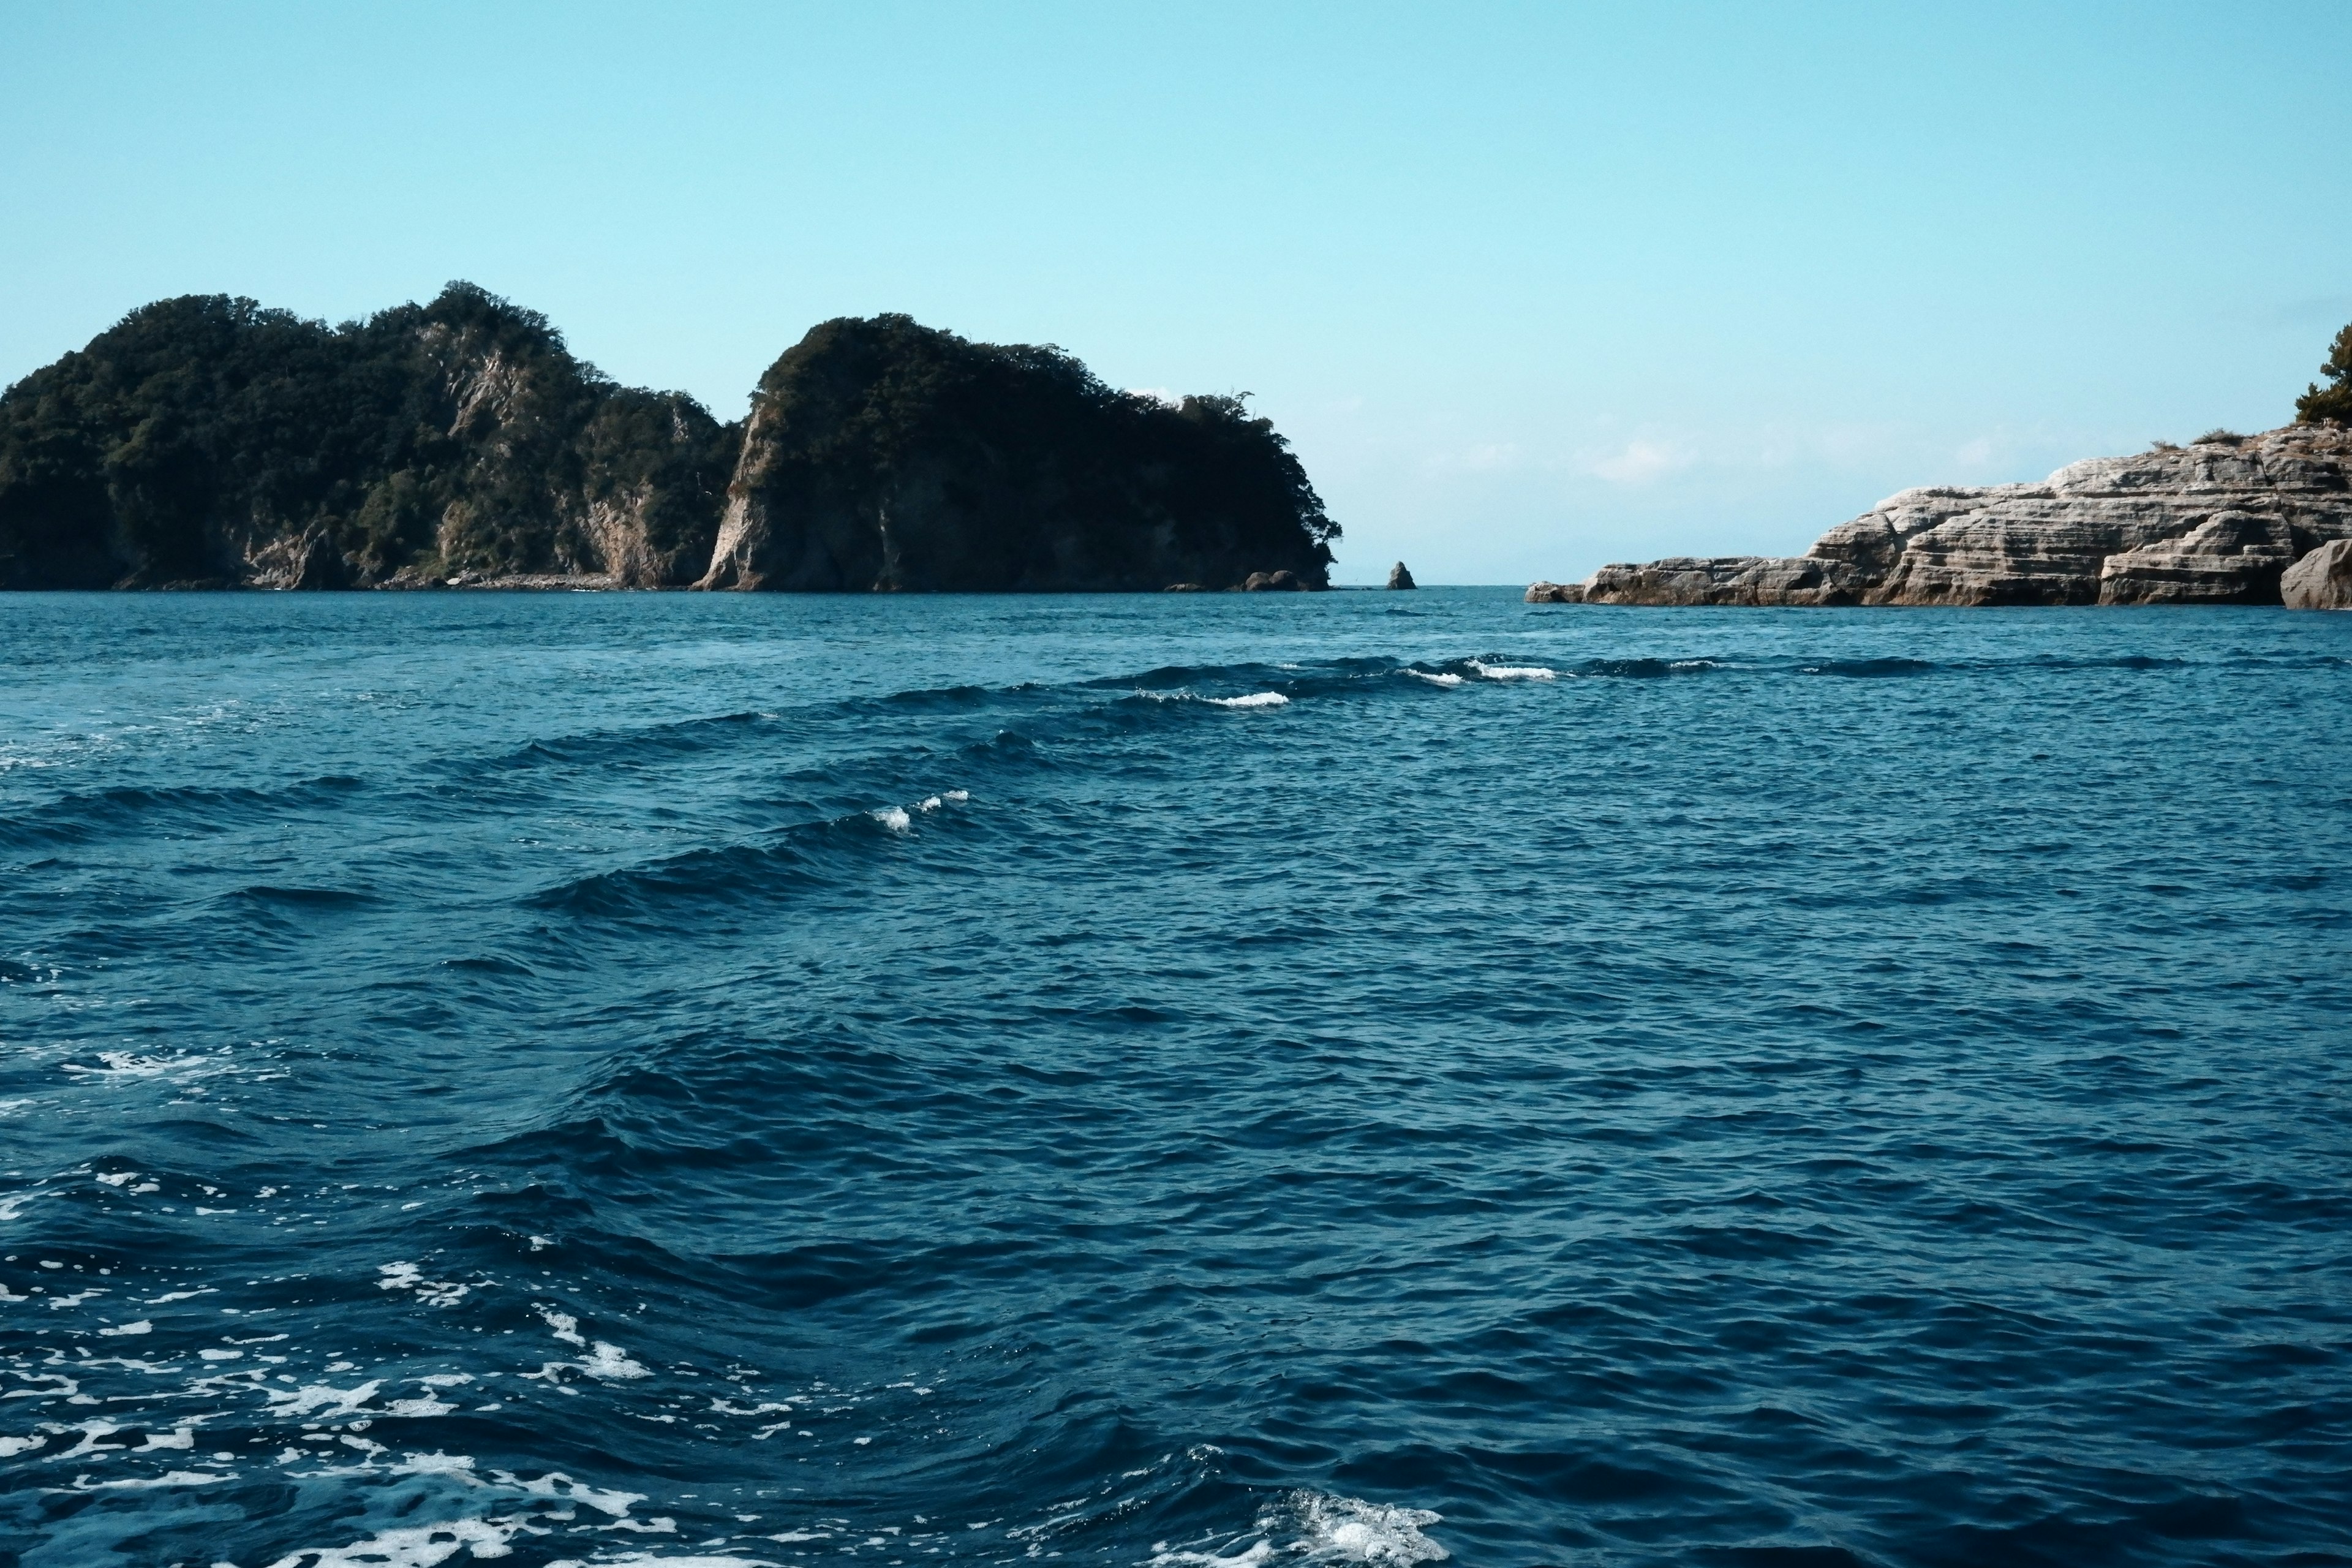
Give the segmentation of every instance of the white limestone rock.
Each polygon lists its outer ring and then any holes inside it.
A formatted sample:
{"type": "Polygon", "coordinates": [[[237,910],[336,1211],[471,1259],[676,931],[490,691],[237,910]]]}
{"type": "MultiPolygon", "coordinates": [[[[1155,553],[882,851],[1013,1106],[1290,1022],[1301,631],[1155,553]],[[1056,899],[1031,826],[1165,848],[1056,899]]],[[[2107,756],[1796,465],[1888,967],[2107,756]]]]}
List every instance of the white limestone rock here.
{"type": "Polygon", "coordinates": [[[2293,563],[2332,540],[2352,539],[2352,429],[2301,424],[2252,437],[2231,437],[2069,465],[2038,484],[1906,489],[1823,535],[1804,558],[1672,558],[1642,565],[1606,565],[1581,585],[1584,602],[1658,605],[2027,605],[2281,602],[2283,576],[2293,563]]]}
{"type": "Polygon", "coordinates": [[[2352,540],[2338,539],[2312,551],[2284,574],[2281,584],[2284,602],[2288,608],[2352,610],[2352,540]]]}

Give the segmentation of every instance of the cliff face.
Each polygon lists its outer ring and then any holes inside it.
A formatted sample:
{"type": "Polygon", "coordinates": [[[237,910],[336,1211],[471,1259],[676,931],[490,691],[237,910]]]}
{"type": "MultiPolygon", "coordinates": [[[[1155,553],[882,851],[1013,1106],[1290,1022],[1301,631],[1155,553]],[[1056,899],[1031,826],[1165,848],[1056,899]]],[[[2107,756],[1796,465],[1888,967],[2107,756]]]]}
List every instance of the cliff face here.
{"type": "Polygon", "coordinates": [[[1176,405],[1110,389],[1057,349],[980,345],[894,315],[820,324],[762,377],[704,587],[832,591],[1135,591],[1182,584],[1238,588],[1255,574],[1291,573],[1307,586],[1325,586],[1336,533],[1287,443],[1234,398],[1192,397],[1176,405]]]}
{"type": "Polygon", "coordinates": [[[412,585],[528,575],[621,587],[691,582],[706,566],[739,437],[685,395],[620,388],[572,356],[543,318],[459,283],[434,300],[334,328],[226,297],[190,297],[153,304],[0,395],[0,588],[241,586],[313,589],[412,585]]]}
{"type": "Polygon", "coordinates": [[[824,323],[770,369],[746,427],[722,425],[685,395],[620,387],[572,355],[546,319],[460,283],[434,300],[334,328],[227,297],[189,297],[144,307],[89,344],[0,394],[0,588],[552,586],[992,591],[1325,585],[1336,530],[1284,439],[1232,397],[1190,397],[1176,405],[1113,391],[1058,349],[975,344],[896,316],[824,323]]]}
{"type": "Polygon", "coordinates": [[[1604,566],[1583,584],[1535,584],[1528,599],[1653,605],[2049,605],[2282,602],[2281,577],[2293,563],[2332,540],[2352,538],[2352,429],[2308,423],[2247,437],[2208,438],[2191,446],[2071,464],[2039,484],[1906,489],[1821,537],[1805,557],[1685,559],[1604,566]]]}

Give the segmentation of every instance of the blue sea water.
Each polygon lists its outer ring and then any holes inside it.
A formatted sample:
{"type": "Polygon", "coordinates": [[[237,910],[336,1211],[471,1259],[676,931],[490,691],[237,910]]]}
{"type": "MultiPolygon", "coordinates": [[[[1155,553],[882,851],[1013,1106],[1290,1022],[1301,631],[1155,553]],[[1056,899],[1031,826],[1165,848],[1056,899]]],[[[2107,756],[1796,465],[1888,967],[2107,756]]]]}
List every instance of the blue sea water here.
{"type": "Polygon", "coordinates": [[[2352,618],[2265,610],[1670,611],[1524,605],[1501,590],[1099,598],[415,595],[8,596],[0,619],[0,1563],[298,1567],[1083,1561],[1137,1565],[2352,1563],[2352,618]]]}

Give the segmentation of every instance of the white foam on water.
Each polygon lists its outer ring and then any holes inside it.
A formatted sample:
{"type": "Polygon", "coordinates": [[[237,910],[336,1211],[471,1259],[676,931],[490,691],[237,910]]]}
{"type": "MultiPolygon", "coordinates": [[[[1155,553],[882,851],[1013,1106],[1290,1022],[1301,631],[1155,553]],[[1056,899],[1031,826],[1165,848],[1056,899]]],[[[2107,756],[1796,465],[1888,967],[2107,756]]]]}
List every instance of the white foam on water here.
{"type": "Polygon", "coordinates": [[[1268,708],[1286,705],[1290,700],[1280,692],[1265,691],[1231,698],[1210,698],[1202,700],[1213,705],[1232,709],[1247,709],[1268,708]]]}
{"type": "Polygon", "coordinates": [[[928,814],[940,809],[944,804],[941,796],[935,795],[927,797],[917,805],[917,809],[928,814]]]}
{"type": "Polygon", "coordinates": [[[380,1266],[379,1288],[387,1290],[413,1290],[420,1301],[436,1308],[446,1309],[454,1306],[469,1292],[469,1287],[459,1283],[425,1279],[419,1265],[412,1262],[400,1261],[380,1266]]]}
{"type": "Polygon", "coordinates": [[[968,802],[971,797],[968,790],[959,789],[952,789],[942,792],[944,799],[950,802],[960,803],[968,802]]]}
{"type": "Polygon", "coordinates": [[[29,1435],[22,1437],[0,1436],[0,1458],[11,1458],[18,1454],[35,1451],[47,1446],[47,1436],[39,1435],[29,1435]]]}
{"type": "Polygon", "coordinates": [[[164,1058],[142,1056],[125,1049],[96,1052],[100,1066],[91,1067],[73,1062],[60,1063],[63,1072],[83,1079],[123,1079],[173,1076],[174,1083],[185,1083],[198,1078],[236,1071],[236,1064],[213,1057],[192,1055],[164,1058]]]}
{"type": "Polygon", "coordinates": [[[90,1483],[84,1478],[78,1478],[74,1490],[124,1489],[146,1489],[168,1487],[203,1485],[230,1479],[232,1475],[222,1473],[173,1470],[161,1477],[128,1479],[101,1482],[90,1483]]]}
{"type": "Polygon", "coordinates": [[[307,1548],[291,1552],[271,1563],[268,1568],[436,1568],[467,1547],[475,1559],[492,1559],[510,1555],[510,1540],[520,1528],[522,1521],[468,1519],[419,1526],[395,1527],[345,1547],[334,1549],[307,1548]]]}
{"type": "Polygon", "coordinates": [[[892,831],[904,833],[911,826],[911,818],[905,808],[893,805],[887,807],[877,809],[868,813],[873,818],[892,831]]]}
{"type": "Polygon", "coordinates": [[[553,1337],[560,1342],[584,1348],[587,1341],[578,1332],[578,1320],[574,1316],[559,1311],[548,1305],[534,1303],[535,1308],[552,1331],[553,1337]]]}
{"type": "Polygon", "coordinates": [[[1556,679],[1559,672],[1546,667],[1532,666],[1490,665],[1475,659],[1465,661],[1484,678],[1489,679],[1556,679]]]}
{"type": "Polygon", "coordinates": [[[771,1560],[725,1556],[700,1555],[688,1557],[656,1556],[641,1552],[631,1552],[617,1556],[601,1556],[593,1560],[562,1559],[549,1563],[547,1568],[611,1568],[614,1565],[657,1565],[661,1568],[778,1568],[771,1560]]]}
{"type": "Polygon", "coordinates": [[[1465,684],[1465,678],[1458,674],[1448,672],[1429,672],[1417,669],[1406,669],[1402,673],[1440,687],[1452,688],[1465,684]]]}
{"type": "Polygon", "coordinates": [[[527,1483],[504,1471],[495,1473],[498,1480],[534,1496],[583,1503],[614,1519],[625,1518],[633,1503],[645,1500],[646,1495],[600,1489],[579,1483],[562,1472],[550,1472],[527,1483]]]}
{"type": "Polygon", "coordinates": [[[626,1380],[651,1376],[649,1368],[632,1359],[617,1346],[599,1341],[593,1345],[590,1354],[577,1364],[588,1375],[604,1380],[626,1380]]]}
{"type": "Polygon", "coordinates": [[[1275,1559],[1315,1565],[1363,1564],[1370,1568],[1414,1568],[1415,1564],[1447,1560],[1447,1550],[1423,1534],[1422,1527],[1442,1521],[1442,1516],[1432,1510],[1400,1507],[1304,1489],[1289,1494],[1262,1510],[1256,1521],[1257,1539],[1246,1546],[1226,1552],[1175,1550],[1158,1542],[1146,1568],[1252,1568],[1275,1559]]]}
{"type": "Polygon", "coordinates": [[[282,1418],[316,1415],[330,1420],[361,1414],[383,1386],[382,1380],[371,1380],[346,1391],[323,1384],[301,1386],[294,1390],[264,1389],[272,1415],[282,1418]]]}
{"type": "Polygon", "coordinates": [[[151,1333],[153,1326],[152,1321],[142,1320],[114,1327],[104,1328],[98,1331],[100,1337],[137,1336],[151,1333]]]}

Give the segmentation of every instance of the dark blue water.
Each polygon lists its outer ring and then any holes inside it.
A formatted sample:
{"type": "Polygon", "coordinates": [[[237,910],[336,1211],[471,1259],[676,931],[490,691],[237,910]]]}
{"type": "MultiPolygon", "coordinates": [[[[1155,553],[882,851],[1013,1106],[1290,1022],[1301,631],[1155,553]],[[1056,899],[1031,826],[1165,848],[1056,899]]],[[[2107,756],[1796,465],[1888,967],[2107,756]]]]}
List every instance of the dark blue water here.
{"type": "Polygon", "coordinates": [[[1071,599],[674,596],[9,596],[0,608],[0,1561],[13,1565],[922,1563],[1654,1564],[2352,1563],[2352,620],[2262,610],[1753,612],[1524,606],[1502,591],[1071,599]]]}

